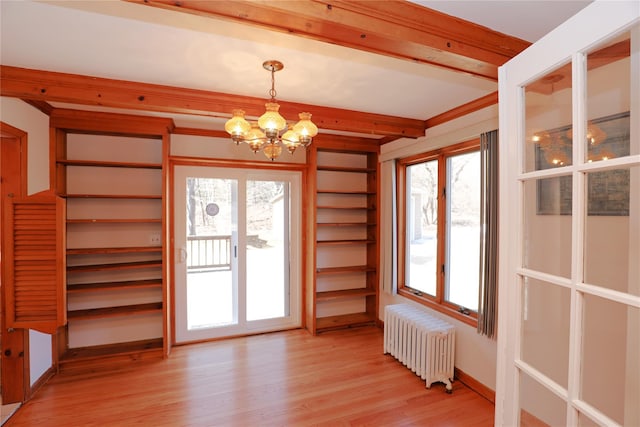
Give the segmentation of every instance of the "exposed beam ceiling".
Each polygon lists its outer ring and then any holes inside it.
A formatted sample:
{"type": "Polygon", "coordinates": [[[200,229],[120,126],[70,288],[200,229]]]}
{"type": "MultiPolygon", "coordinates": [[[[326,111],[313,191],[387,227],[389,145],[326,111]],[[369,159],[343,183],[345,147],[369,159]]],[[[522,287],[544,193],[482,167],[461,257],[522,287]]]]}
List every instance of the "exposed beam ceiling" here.
{"type": "Polygon", "coordinates": [[[435,65],[497,81],[497,68],[526,48],[530,43],[451,16],[404,1],[390,0],[377,1],[321,0],[279,1],[259,0],[247,1],[153,0],[129,0],[134,3],[180,11],[197,15],[228,19],[273,30],[301,36],[329,43],[412,61],[435,65]]]}
{"type": "MultiPolygon", "coordinates": [[[[32,102],[54,102],[169,113],[205,115],[216,117],[229,117],[220,113],[231,111],[236,108],[241,108],[250,116],[259,117],[264,111],[264,99],[214,92],[158,85],[28,69],[0,65],[0,75],[2,82],[0,89],[0,96],[15,97],[32,102]]],[[[329,130],[387,136],[416,138],[424,135],[425,125],[423,120],[411,119],[296,103],[288,102],[281,106],[281,113],[288,117],[295,117],[299,111],[313,111],[313,120],[319,127],[329,130]]]]}
{"type": "Polygon", "coordinates": [[[79,22],[68,35],[47,44],[41,38],[33,40],[16,25],[9,34],[29,48],[12,51],[10,65],[0,65],[0,95],[20,98],[46,112],[59,108],[73,108],[130,110],[174,117],[178,127],[221,127],[234,108],[244,109],[251,120],[263,114],[265,100],[244,82],[256,81],[247,67],[240,82],[236,58],[239,51],[253,61],[252,50],[273,49],[285,58],[298,49],[298,74],[314,64],[304,77],[321,83],[299,90],[301,78],[292,73],[281,86],[298,96],[297,102],[281,100],[281,114],[294,121],[300,111],[311,111],[316,125],[330,134],[370,136],[373,143],[380,144],[403,137],[415,138],[424,136],[425,129],[495,103],[495,84],[498,67],[529,46],[528,42],[410,2],[398,0],[306,0],[286,1],[124,0],[119,2],[90,2],[76,9],[67,2],[48,1],[7,8],[19,21],[41,16],[40,25],[67,20],[79,22]],[[108,29],[112,22],[122,31],[112,37],[101,37],[99,30],[92,32],[88,28],[108,29]],[[80,34],[87,34],[87,44],[74,44],[80,34]],[[83,59],[94,54],[105,60],[88,62],[83,59]],[[22,52],[44,52],[50,55],[28,56],[22,52]],[[229,86],[239,90],[242,95],[227,93],[229,86]],[[335,65],[340,59],[347,64],[343,70],[335,65]],[[189,53],[198,52],[194,62],[189,53]],[[64,52],[57,46],[69,46],[64,52]],[[360,59],[349,62],[351,55],[360,59]],[[463,96],[465,89],[473,95],[463,96]]]}

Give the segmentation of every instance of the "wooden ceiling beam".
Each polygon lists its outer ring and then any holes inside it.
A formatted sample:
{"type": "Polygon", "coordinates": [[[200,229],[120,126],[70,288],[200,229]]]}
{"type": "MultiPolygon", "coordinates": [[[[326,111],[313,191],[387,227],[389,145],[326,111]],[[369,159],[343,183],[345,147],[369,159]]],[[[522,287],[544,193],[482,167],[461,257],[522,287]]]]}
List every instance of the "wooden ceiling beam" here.
{"type": "Polygon", "coordinates": [[[428,129],[455,119],[462,117],[490,106],[498,104],[498,92],[496,91],[450,110],[425,120],[425,128],[428,129]]]}
{"type": "MultiPolygon", "coordinates": [[[[70,74],[11,67],[2,65],[0,71],[2,82],[0,86],[0,95],[18,98],[33,102],[56,102],[158,112],[198,115],[225,118],[231,117],[232,110],[238,108],[244,109],[248,117],[258,117],[264,113],[265,99],[183,88],[70,74]]],[[[293,103],[280,100],[282,115],[297,122],[297,113],[307,111],[313,114],[312,120],[321,129],[377,135],[415,138],[424,136],[425,129],[423,120],[412,119],[297,103],[293,103]]]]}
{"type": "Polygon", "coordinates": [[[230,20],[338,45],[411,61],[435,65],[497,81],[497,68],[529,46],[529,42],[494,31],[482,26],[405,1],[393,0],[314,0],[280,1],[262,0],[240,1],[164,0],[127,0],[138,4],[180,11],[187,13],[230,20]]]}

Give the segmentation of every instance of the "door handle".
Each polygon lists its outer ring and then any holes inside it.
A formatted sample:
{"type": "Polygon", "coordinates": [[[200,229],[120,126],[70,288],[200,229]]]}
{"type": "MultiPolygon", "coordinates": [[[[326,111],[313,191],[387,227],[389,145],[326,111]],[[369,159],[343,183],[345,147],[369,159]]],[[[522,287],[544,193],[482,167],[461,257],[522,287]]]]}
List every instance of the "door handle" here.
{"type": "Polygon", "coordinates": [[[185,248],[180,248],[179,251],[179,263],[183,263],[186,262],[188,254],[185,248]]]}

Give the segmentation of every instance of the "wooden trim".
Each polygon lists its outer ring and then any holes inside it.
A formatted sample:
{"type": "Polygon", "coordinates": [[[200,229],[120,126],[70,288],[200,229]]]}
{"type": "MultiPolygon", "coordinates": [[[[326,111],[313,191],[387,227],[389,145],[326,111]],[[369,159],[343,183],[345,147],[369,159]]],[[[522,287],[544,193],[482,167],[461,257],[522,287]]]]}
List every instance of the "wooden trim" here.
{"type": "MultiPolygon", "coordinates": [[[[328,134],[329,133],[319,133],[313,140],[312,144],[325,149],[333,149],[337,151],[349,152],[358,151],[377,152],[382,141],[393,141],[400,137],[369,138],[352,136],[328,134]]],[[[171,134],[189,135],[216,138],[221,138],[226,140],[230,140],[230,136],[226,131],[205,129],[180,127],[177,127],[172,130],[171,134]]]]}
{"type": "Polygon", "coordinates": [[[437,171],[437,194],[436,198],[437,202],[437,244],[436,265],[437,273],[435,301],[443,308],[445,308],[444,304],[445,284],[445,258],[446,238],[441,240],[441,237],[446,236],[447,216],[447,199],[445,195],[447,184],[446,154],[443,152],[437,159],[438,170],[437,171]]]}
{"type": "Polygon", "coordinates": [[[363,1],[313,0],[290,2],[207,2],[188,0],[177,2],[173,0],[129,0],[136,3],[189,13],[194,15],[224,19],[329,43],[401,59],[434,65],[490,79],[497,80],[497,68],[529,46],[529,42],[494,31],[482,26],[417,5],[401,1],[367,2],[363,1]]]}
{"type": "Polygon", "coordinates": [[[49,165],[50,181],[50,187],[58,195],[67,193],[67,171],[65,167],[58,165],[58,161],[65,160],[67,157],[67,133],[50,125],[50,140],[49,153],[50,161],[49,165]]]}
{"type": "Polygon", "coordinates": [[[495,391],[491,389],[474,378],[458,368],[454,366],[454,377],[471,389],[489,401],[495,404],[495,391]]]}
{"type": "Polygon", "coordinates": [[[60,359],[59,371],[70,374],[103,372],[106,370],[116,370],[120,368],[126,367],[131,364],[153,359],[160,359],[164,358],[163,351],[163,338],[154,338],[139,341],[99,345],[77,348],[68,349],[60,359]]]}
{"type": "Polygon", "coordinates": [[[172,134],[188,135],[210,137],[215,138],[219,138],[230,139],[230,135],[226,131],[218,130],[201,129],[197,128],[177,127],[173,129],[172,134]]]}
{"type": "Polygon", "coordinates": [[[173,166],[201,166],[220,167],[241,168],[264,169],[303,171],[307,169],[307,165],[302,163],[287,163],[272,161],[274,162],[265,162],[243,161],[224,159],[177,156],[171,156],[170,161],[173,166]]]}
{"type": "Polygon", "coordinates": [[[447,122],[480,110],[498,104],[498,92],[496,91],[489,94],[457,107],[433,117],[425,120],[425,130],[447,122]]]}
{"type": "MultiPolygon", "coordinates": [[[[207,91],[71,74],[20,68],[0,65],[1,80],[0,95],[38,101],[52,101],[76,104],[159,112],[211,116],[228,118],[233,109],[241,108],[250,116],[258,117],[264,113],[264,99],[207,91]]],[[[424,135],[424,121],[420,120],[282,101],[280,111],[286,117],[295,117],[301,111],[313,112],[313,120],[319,128],[324,129],[379,135],[416,138],[424,135]]],[[[122,115],[124,119],[136,117],[136,121],[123,122],[111,119],[95,124],[90,112],[77,112],[75,117],[58,118],[57,109],[52,112],[52,119],[56,119],[54,127],[101,132],[128,133],[130,128],[139,129],[138,133],[161,134],[166,133],[153,127],[146,129],[145,124],[166,122],[165,126],[170,133],[174,127],[172,119],[154,118],[122,115]],[[83,123],[84,115],[90,115],[83,123]]]]}
{"type": "Polygon", "coordinates": [[[29,397],[33,396],[36,392],[54,376],[57,372],[57,368],[54,363],[50,368],[45,371],[40,377],[30,388],[29,397]]]}
{"type": "Polygon", "coordinates": [[[308,233],[306,232],[308,227],[307,209],[310,202],[311,194],[307,189],[308,181],[308,167],[300,173],[300,196],[301,200],[300,213],[300,246],[301,256],[300,260],[299,293],[298,301],[300,309],[300,327],[305,329],[307,318],[306,291],[307,265],[305,261],[309,255],[307,248],[308,233]]]}
{"type": "Polygon", "coordinates": [[[69,132],[81,133],[118,134],[141,137],[157,138],[172,131],[174,127],[172,119],[126,114],[87,111],[68,109],[56,109],[51,113],[50,126],[59,130],[63,130],[69,132]]]}
{"type": "Polygon", "coordinates": [[[318,185],[317,173],[318,153],[318,146],[316,142],[308,149],[307,156],[307,161],[308,169],[305,175],[307,178],[307,186],[304,190],[306,202],[304,207],[305,211],[304,215],[306,223],[306,232],[304,233],[305,242],[304,246],[305,254],[305,273],[304,277],[305,313],[305,323],[304,325],[308,332],[315,335],[317,326],[316,319],[316,264],[317,256],[315,245],[317,234],[317,220],[316,216],[317,204],[317,197],[315,196],[318,185]]]}
{"type": "Polygon", "coordinates": [[[173,241],[172,224],[171,220],[173,216],[172,210],[173,206],[171,197],[172,193],[171,187],[172,183],[169,171],[170,143],[171,139],[169,135],[165,134],[162,138],[162,223],[161,239],[162,243],[162,257],[163,263],[162,272],[163,320],[162,324],[163,332],[163,347],[162,352],[164,359],[170,355],[172,347],[172,341],[171,336],[174,326],[174,321],[172,313],[173,307],[173,295],[171,291],[172,277],[170,273],[173,269],[173,263],[171,259],[171,242],[173,241]]]}
{"type": "Polygon", "coordinates": [[[32,106],[47,115],[51,115],[51,114],[54,109],[54,107],[50,104],[44,101],[27,99],[22,101],[32,106]]]}
{"type": "Polygon", "coordinates": [[[123,168],[146,169],[161,169],[163,165],[153,163],[133,162],[111,161],[78,160],[58,160],[57,163],[68,166],[89,167],[108,167],[123,168]]]}
{"type": "Polygon", "coordinates": [[[437,269],[436,292],[435,296],[422,293],[406,286],[406,276],[404,267],[406,263],[406,213],[407,207],[405,174],[408,166],[428,161],[438,161],[438,219],[437,230],[439,238],[445,235],[446,221],[440,219],[446,218],[446,201],[444,197],[444,190],[446,183],[446,173],[445,166],[447,157],[479,150],[479,138],[466,141],[435,150],[417,154],[401,159],[397,163],[397,190],[398,222],[398,294],[460,321],[473,327],[477,327],[477,312],[466,314],[460,312],[457,305],[444,300],[445,288],[445,277],[442,268],[445,262],[445,242],[438,241],[437,254],[437,269]]]}
{"type": "Polygon", "coordinates": [[[179,159],[174,160],[171,156],[171,149],[172,139],[168,137],[165,146],[166,151],[163,155],[163,181],[165,185],[162,190],[165,192],[164,203],[163,227],[165,235],[165,249],[167,252],[163,253],[163,257],[167,264],[164,270],[164,278],[168,280],[165,284],[164,292],[167,299],[167,303],[164,308],[168,317],[165,322],[168,329],[165,339],[168,341],[165,345],[165,351],[169,350],[177,344],[176,335],[176,309],[174,304],[176,292],[175,286],[176,280],[175,266],[178,262],[177,255],[177,247],[175,244],[175,203],[174,199],[175,187],[175,166],[181,164],[179,159]]]}
{"type": "Polygon", "coordinates": [[[422,295],[420,296],[415,294],[405,287],[399,287],[398,291],[398,295],[402,296],[425,306],[455,319],[475,328],[477,325],[477,320],[467,315],[465,315],[457,311],[442,303],[436,301],[436,298],[429,296],[422,295]]]}
{"type": "Polygon", "coordinates": [[[330,151],[350,153],[363,151],[366,152],[378,152],[381,139],[360,137],[342,135],[326,134],[321,133],[314,138],[312,144],[324,151],[330,151]]]}

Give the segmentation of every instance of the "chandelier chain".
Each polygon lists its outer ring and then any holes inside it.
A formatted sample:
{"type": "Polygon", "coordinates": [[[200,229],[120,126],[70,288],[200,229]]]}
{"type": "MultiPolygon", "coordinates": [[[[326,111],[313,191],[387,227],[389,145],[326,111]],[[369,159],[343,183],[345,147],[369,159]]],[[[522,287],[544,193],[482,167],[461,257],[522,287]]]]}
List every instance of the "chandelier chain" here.
{"type": "Polygon", "coordinates": [[[274,102],[275,102],[277,93],[275,89],[275,79],[274,74],[275,76],[275,72],[274,68],[271,68],[271,88],[268,93],[271,97],[271,101],[274,102]]]}

